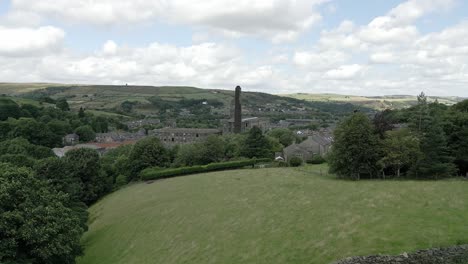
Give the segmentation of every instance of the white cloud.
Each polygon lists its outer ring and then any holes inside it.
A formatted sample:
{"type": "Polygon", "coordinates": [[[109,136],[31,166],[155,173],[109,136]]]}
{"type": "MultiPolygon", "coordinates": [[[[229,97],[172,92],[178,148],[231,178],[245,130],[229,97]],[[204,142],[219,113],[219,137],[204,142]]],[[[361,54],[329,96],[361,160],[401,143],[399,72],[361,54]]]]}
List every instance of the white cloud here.
{"type": "Polygon", "coordinates": [[[325,73],[325,76],[330,79],[342,80],[346,79],[350,79],[354,78],[360,74],[363,69],[363,66],[357,64],[353,64],[351,65],[343,65],[336,69],[330,70],[325,73]]]}
{"type": "Polygon", "coordinates": [[[58,28],[49,26],[37,28],[11,28],[0,26],[0,56],[25,56],[38,55],[50,52],[56,50],[60,47],[65,36],[65,32],[58,28]]]}
{"type": "Polygon", "coordinates": [[[295,64],[301,67],[308,69],[329,69],[340,64],[344,62],[350,57],[343,52],[331,50],[327,50],[320,52],[306,51],[296,52],[293,59],[295,64]]]}
{"type": "Polygon", "coordinates": [[[103,44],[102,51],[105,55],[115,55],[117,52],[118,47],[116,43],[114,41],[110,40],[103,44]]]}
{"type": "Polygon", "coordinates": [[[256,1],[244,0],[207,0],[203,1],[181,0],[137,0],[133,1],[121,0],[102,0],[98,1],[80,0],[71,1],[67,0],[12,0],[13,12],[27,12],[46,17],[50,16],[73,22],[88,23],[99,25],[112,25],[137,23],[160,20],[205,28],[231,36],[253,35],[266,37],[277,43],[294,40],[302,33],[320,21],[321,15],[313,9],[318,5],[331,0],[260,0],[256,1]]]}

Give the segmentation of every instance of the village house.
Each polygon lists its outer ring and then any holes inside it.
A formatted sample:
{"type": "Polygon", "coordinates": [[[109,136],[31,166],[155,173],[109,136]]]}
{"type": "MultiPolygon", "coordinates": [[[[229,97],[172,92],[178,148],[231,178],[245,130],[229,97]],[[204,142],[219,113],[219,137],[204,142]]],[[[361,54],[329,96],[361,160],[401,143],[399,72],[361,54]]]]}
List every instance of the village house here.
{"type": "Polygon", "coordinates": [[[212,135],[221,135],[221,131],[217,129],[208,129],[186,128],[164,128],[162,129],[157,129],[149,131],[149,135],[157,137],[165,145],[170,145],[187,144],[201,141],[212,135]]]}
{"type": "Polygon", "coordinates": [[[312,159],[313,157],[318,155],[323,157],[328,153],[331,147],[332,142],[332,138],[328,136],[318,135],[312,135],[314,136],[309,136],[306,140],[299,144],[295,143],[283,149],[283,159],[288,162],[293,157],[300,157],[303,161],[307,161],[312,159]]]}

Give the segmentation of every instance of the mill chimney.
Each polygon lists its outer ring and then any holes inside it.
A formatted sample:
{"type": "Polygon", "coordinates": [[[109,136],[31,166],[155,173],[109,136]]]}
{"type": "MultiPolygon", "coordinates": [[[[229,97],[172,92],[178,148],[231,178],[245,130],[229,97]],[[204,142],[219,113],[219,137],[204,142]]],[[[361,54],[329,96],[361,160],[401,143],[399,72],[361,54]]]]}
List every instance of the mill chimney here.
{"type": "Polygon", "coordinates": [[[242,113],[240,97],[241,95],[241,87],[239,86],[237,86],[235,90],[235,100],[234,119],[234,133],[241,133],[242,127],[242,113]]]}

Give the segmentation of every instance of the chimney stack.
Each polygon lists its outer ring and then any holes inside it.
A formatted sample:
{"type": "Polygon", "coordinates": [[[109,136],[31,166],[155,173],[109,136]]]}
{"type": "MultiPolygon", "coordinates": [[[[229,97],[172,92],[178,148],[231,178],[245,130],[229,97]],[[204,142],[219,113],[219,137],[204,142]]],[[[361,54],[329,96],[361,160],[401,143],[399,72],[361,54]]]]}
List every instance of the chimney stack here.
{"type": "Polygon", "coordinates": [[[234,133],[241,133],[242,129],[242,112],[240,99],[241,93],[241,87],[239,86],[237,86],[235,90],[235,100],[234,119],[234,133]]]}

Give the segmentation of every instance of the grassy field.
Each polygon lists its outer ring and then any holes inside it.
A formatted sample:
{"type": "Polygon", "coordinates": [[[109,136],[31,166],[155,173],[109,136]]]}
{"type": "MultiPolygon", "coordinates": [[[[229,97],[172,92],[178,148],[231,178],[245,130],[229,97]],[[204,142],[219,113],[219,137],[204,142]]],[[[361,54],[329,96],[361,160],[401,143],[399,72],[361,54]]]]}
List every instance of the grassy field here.
{"type": "Polygon", "coordinates": [[[78,264],[145,263],[269,263],[327,263],[350,256],[382,253],[393,254],[431,247],[468,243],[468,182],[459,180],[445,181],[368,181],[354,182],[337,180],[325,174],[326,166],[319,165],[299,168],[285,168],[229,171],[188,176],[158,181],[150,184],[140,183],[129,186],[108,196],[90,209],[90,230],[84,235],[85,255],[79,259],[78,264]]]}

